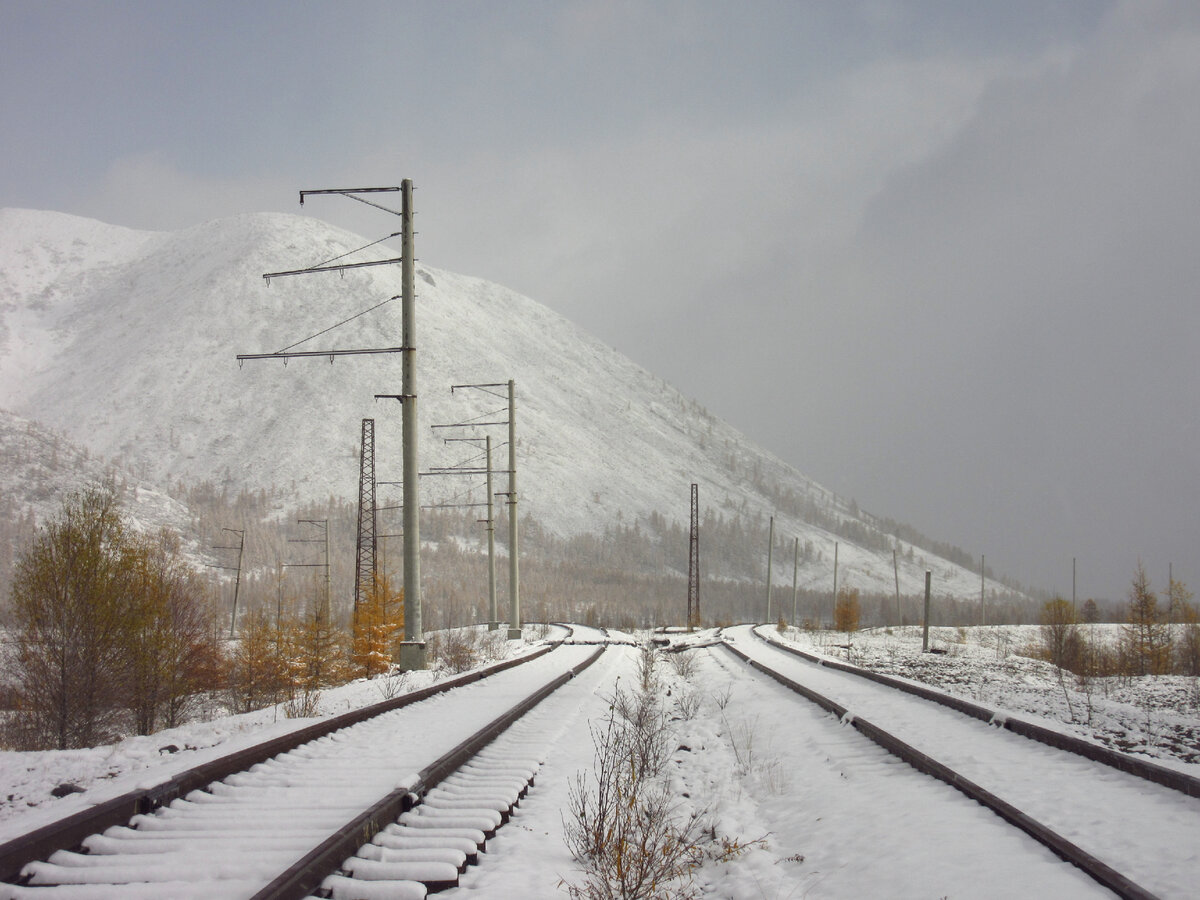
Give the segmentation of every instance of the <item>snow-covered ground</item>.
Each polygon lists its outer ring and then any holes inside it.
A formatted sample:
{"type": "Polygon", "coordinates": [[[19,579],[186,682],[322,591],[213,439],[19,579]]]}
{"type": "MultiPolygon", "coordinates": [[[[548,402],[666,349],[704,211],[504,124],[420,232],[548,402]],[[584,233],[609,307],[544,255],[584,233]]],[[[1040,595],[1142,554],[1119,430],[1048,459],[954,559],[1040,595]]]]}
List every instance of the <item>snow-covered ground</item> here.
{"type": "MultiPolygon", "coordinates": [[[[1193,676],[1096,677],[1088,686],[1067,672],[1062,680],[1053,664],[1030,655],[1041,640],[1040,625],[1017,626],[931,627],[929,646],[939,652],[922,654],[922,632],[919,626],[871,629],[851,634],[790,629],[782,637],[804,650],[823,654],[886,674],[909,678],[1017,716],[1036,716],[1061,725],[1063,730],[1125,752],[1139,753],[1192,774],[1200,774],[1200,684],[1193,676]]],[[[1089,625],[1091,640],[1116,645],[1121,625],[1089,625]]]]}
{"type": "MultiPolygon", "coordinates": [[[[699,815],[708,835],[706,861],[693,875],[693,886],[704,896],[737,898],[1102,896],[1097,884],[972,801],[891,758],[852,729],[746,667],[721,648],[704,649],[716,635],[705,631],[669,639],[695,645],[681,668],[661,654],[662,695],[671,719],[669,782],[682,815],[699,815]]],[[[590,725],[607,715],[614,689],[636,681],[638,649],[619,645],[532,712],[548,742],[535,786],[458,886],[444,896],[565,897],[566,885],[581,878],[562,838],[570,788],[578,774],[593,767],[590,725]]],[[[7,839],[44,821],[279,732],[307,724],[307,720],[287,720],[270,709],[216,720],[88,751],[0,754],[0,796],[14,795],[1,809],[0,839],[7,839]],[[48,790],[63,779],[85,783],[89,793],[49,802],[48,790]],[[160,746],[196,747],[160,757],[160,746]]],[[[847,643],[844,635],[787,634],[803,647],[891,669],[910,678],[937,672],[940,686],[1029,718],[1055,714],[1056,679],[1037,662],[1012,656],[1025,638],[1019,630],[997,628],[961,638],[957,629],[936,629],[936,646],[946,654],[920,655],[920,632],[860,633],[847,643]]],[[[322,715],[381,700],[386,689],[378,680],[358,682],[322,695],[322,715]]],[[[1140,710],[1147,701],[1116,696],[1115,689],[1102,705],[1106,720],[1119,721],[1123,704],[1140,710]]],[[[1184,876],[1197,861],[1177,848],[1161,851],[1184,876]]],[[[1200,724],[1194,709],[1170,713],[1191,728],[1200,724]]],[[[429,683],[429,672],[408,676],[407,688],[429,683]]],[[[1195,772],[1198,767],[1175,759],[1175,767],[1195,772]]],[[[527,647],[542,635],[527,630],[527,647]]],[[[1140,731],[1149,748],[1154,734],[1140,731]]],[[[1137,721],[1120,725],[1128,734],[1137,721]]]]}
{"type": "MultiPolygon", "coordinates": [[[[5,841],[74,812],[145,785],[157,783],[194,766],[312,724],[313,718],[287,718],[282,703],[246,713],[193,722],[146,736],[132,736],[114,744],[87,749],[26,752],[0,751],[0,841],[5,841]],[[51,793],[56,786],[66,783],[81,787],[85,791],[54,799],[51,793]]],[[[372,679],[361,679],[320,693],[319,718],[330,717],[424,687],[453,675],[445,670],[428,670],[372,679]]],[[[542,626],[526,626],[524,642],[508,641],[506,656],[529,652],[541,646],[545,631],[542,626]]]]}

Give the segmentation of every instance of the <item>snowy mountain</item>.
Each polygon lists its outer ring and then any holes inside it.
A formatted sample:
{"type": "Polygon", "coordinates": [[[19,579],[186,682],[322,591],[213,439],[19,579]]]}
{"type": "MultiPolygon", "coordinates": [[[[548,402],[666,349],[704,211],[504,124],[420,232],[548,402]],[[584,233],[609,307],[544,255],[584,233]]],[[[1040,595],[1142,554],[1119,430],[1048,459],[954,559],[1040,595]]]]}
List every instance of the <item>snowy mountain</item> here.
{"type": "MultiPolygon", "coordinates": [[[[400,314],[398,265],[263,281],[262,273],[298,269],[338,257],[369,241],[312,218],[278,214],[243,215],[168,233],[141,232],[53,212],[0,210],[0,406],[52,428],[159,485],[205,481],[233,490],[273,487],[299,500],[356,496],[362,418],[376,421],[376,476],[381,483],[400,479],[400,405],[374,396],[401,393],[398,354],[237,363],[236,354],[276,351],[323,332],[295,349],[318,350],[400,346],[400,314]]],[[[641,522],[654,513],[687,524],[690,483],[698,482],[702,507],[726,516],[776,517],[776,539],[789,548],[794,535],[815,550],[800,572],[802,587],[828,586],[835,541],[839,542],[839,583],[883,593],[893,590],[892,542],[875,520],[770,454],[662,381],[548,309],[499,285],[418,264],[416,332],[422,470],[455,464],[475,454],[466,443],[446,444],[431,425],[505,418],[506,399],[477,390],[450,392],[450,385],[515,381],[521,509],[561,536],[600,531],[614,522],[641,522]]],[[[978,598],[979,575],[924,551],[907,561],[901,544],[901,591],[923,591],[924,569],[932,567],[939,594],[978,598]]],[[[482,478],[425,477],[421,500],[482,499],[482,478]]],[[[791,583],[792,558],[776,552],[777,584],[791,583]]],[[[399,255],[382,244],[346,261],[399,255]]],[[[506,440],[504,429],[492,427],[494,446],[506,440]]],[[[507,466],[501,449],[493,466],[507,466]]]]}

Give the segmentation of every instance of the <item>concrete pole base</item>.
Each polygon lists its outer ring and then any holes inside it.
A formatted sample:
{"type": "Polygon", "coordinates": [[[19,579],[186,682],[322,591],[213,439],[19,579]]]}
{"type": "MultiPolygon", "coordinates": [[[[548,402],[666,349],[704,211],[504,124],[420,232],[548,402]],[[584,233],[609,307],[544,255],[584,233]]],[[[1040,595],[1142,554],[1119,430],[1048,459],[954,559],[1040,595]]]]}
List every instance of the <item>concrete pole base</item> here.
{"type": "Polygon", "coordinates": [[[522,629],[515,627],[508,627],[507,638],[509,640],[520,640],[522,637],[522,629]]]}
{"type": "Polygon", "coordinates": [[[488,623],[488,631],[495,631],[499,629],[499,623],[494,621],[488,623]]]}
{"type": "Polygon", "coordinates": [[[403,671],[423,670],[427,668],[426,655],[426,642],[406,641],[400,643],[399,668],[403,671]]]}

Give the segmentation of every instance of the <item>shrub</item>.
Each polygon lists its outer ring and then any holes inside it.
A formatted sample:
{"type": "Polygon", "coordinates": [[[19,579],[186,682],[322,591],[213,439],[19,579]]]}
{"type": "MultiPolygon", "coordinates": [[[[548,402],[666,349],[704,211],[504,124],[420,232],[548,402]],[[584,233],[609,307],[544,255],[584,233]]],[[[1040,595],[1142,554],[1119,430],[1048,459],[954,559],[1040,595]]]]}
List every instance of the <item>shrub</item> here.
{"type": "Polygon", "coordinates": [[[656,695],[644,691],[632,696],[619,690],[612,699],[608,715],[601,723],[590,725],[595,751],[593,773],[579,773],[569,791],[568,808],[564,818],[564,840],[583,873],[583,883],[567,885],[570,897],[586,900],[620,898],[688,898],[698,896],[690,875],[703,861],[699,816],[685,816],[668,787],[656,778],[667,761],[665,723],[656,695]]]}
{"type": "Polygon", "coordinates": [[[1061,597],[1055,597],[1045,603],[1040,615],[1041,625],[1042,652],[1045,658],[1061,670],[1079,671],[1082,651],[1082,643],[1074,611],[1070,603],[1061,597]]]}

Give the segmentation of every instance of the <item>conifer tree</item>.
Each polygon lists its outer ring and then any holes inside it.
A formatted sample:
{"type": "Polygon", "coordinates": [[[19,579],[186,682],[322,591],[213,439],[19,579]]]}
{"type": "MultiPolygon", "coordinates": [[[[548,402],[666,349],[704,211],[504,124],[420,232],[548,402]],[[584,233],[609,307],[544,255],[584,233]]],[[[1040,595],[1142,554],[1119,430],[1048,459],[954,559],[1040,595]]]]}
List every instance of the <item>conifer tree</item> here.
{"type": "Polygon", "coordinates": [[[393,660],[393,647],[398,636],[403,634],[404,617],[403,612],[403,590],[393,593],[389,580],[385,575],[377,574],[368,589],[364,600],[360,605],[354,628],[352,648],[352,662],[356,675],[369,677],[388,672],[393,660]]]}
{"type": "Polygon", "coordinates": [[[1121,648],[1125,671],[1131,675],[1156,675],[1168,672],[1170,665],[1170,634],[1163,615],[1158,606],[1158,597],[1151,588],[1150,581],[1143,564],[1139,561],[1130,590],[1126,624],[1122,627],[1121,648]]]}

